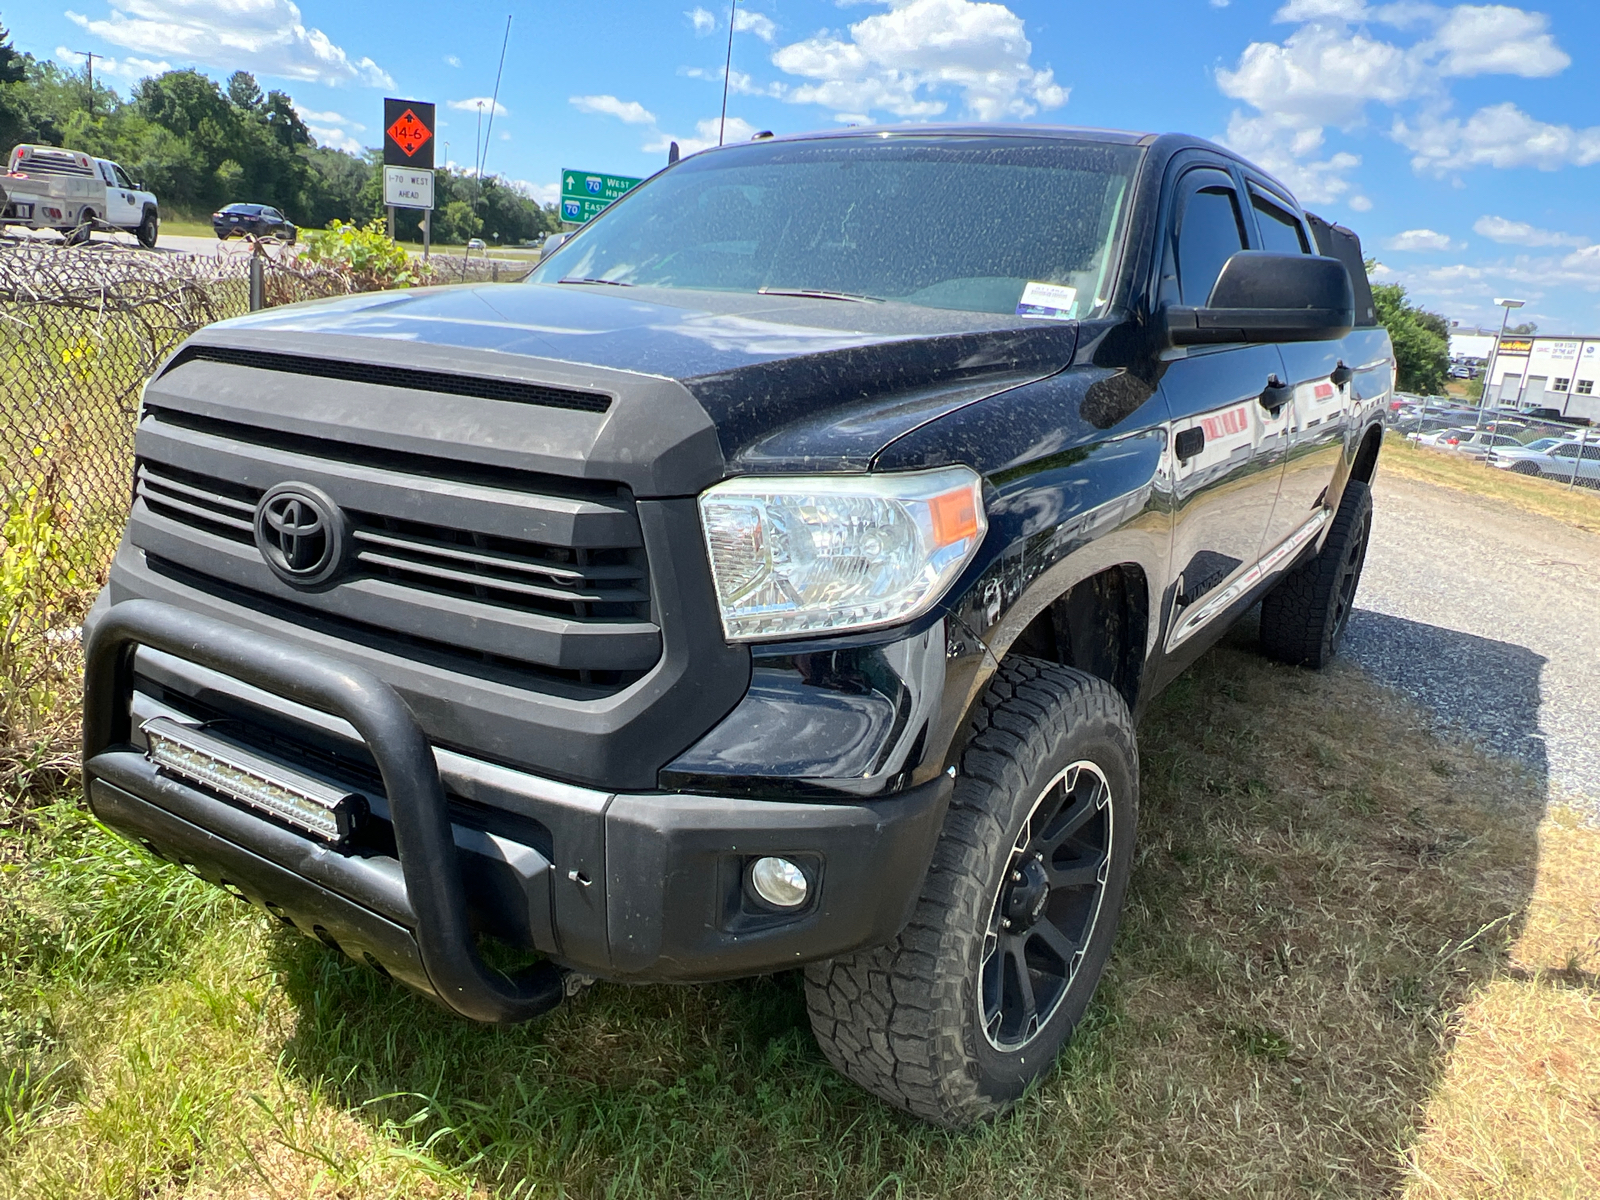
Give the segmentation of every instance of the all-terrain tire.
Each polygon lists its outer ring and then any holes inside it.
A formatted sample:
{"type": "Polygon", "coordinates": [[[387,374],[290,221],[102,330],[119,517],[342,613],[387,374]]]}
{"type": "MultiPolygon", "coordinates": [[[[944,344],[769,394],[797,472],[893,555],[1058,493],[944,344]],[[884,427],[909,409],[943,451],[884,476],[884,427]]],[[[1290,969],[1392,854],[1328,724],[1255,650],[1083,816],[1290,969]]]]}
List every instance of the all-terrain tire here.
{"type": "Polygon", "coordinates": [[[959,1128],[1002,1114],[1049,1068],[1083,1016],[1108,959],[1131,871],[1137,814],[1138,768],[1134,726],[1123,699],[1109,683],[1081,672],[1024,657],[1005,660],[985,694],[961,762],[950,807],[912,918],[894,942],[809,966],[806,972],[807,1005],[816,1039],[832,1066],[875,1095],[921,1118],[959,1128]],[[1028,967],[1029,1001],[1038,1001],[1034,1022],[1020,1021],[1011,1042],[1004,1040],[1005,1000],[1020,987],[1009,948],[1022,943],[1021,962],[1035,955],[1059,975],[1048,994],[1028,967]],[[1083,876],[1079,883],[1046,892],[1046,900],[1017,919],[1024,932],[999,933],[1025,879],[1020,866],[1048,879],[1083,876]],[[1040,949],[1043,923],[1055,921],[1058,899],[1072,901],[1079,931],[1074,962],[1040,949]],[[1048,846],[1050,835],[1068,838],[1035,865],[1021,849],[1037,822],[1048,822],[1036,844],[1048,846]],[[1082,907],[1091,886],[1095,894],[1092,913],[1082,907]],[[1093,841],[1093,856],[1079,850],[1093,841]]]}
{"type": "Polygon", "coordinates": [[[1373,504],[1370,485],[1352,479],[1347,482],[1328,537],[1319,553],[1291,570],[1262,600],[1260,623],[1260,646],[1268,657],[1293,665],[1321,669],[1334,659],[1345,633],[1364,564],[1372,524],[1373,504]]]}
{"type": "Polygon", "coordinates": [[[146,208],[142,219],[134,232],[138,243],[146,249],[152,249],[156,246],[159,234],[159,219],[156,210],[152,208],[146,208]]]}
{"type": "Polygon", "coordinates": [[[1512,472],[1520,475],[1537,476],[1542,473],[1537,463],[1525,461],[1514,464],[1511,468],[1512,472]]]}

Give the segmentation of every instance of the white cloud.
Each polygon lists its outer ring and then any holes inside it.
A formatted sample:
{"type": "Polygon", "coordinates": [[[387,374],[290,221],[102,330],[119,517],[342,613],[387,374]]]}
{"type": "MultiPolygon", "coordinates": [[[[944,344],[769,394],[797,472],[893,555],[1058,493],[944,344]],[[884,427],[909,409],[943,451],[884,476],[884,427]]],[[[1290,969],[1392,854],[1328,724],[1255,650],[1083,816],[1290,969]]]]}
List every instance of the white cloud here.
{"type": "Polygon", "coordinates": [[[1426,52],[1440,51],[1439,71],[1448,76],[1466,76],[1494,73],[1543,78],[1561,72],[1571,63],[1570,57],[1558,47],[1548,31],[1549,17],[1502,5],[1459,5],[1448,11],[1431,44],[1424,46],[1426,52]]]}
{"type": "Polygon", "coordinates": [[[1587,239],[1574,235],[1541,229],[1528,223],[1515,221],[1495,215],[1484,215],[1475,222],[1473,228],[1476,233],[1498,243],[1528,247],[1574,246],[1583,248],[1587,243],[1587,239]]]}
{"type": "Polygon", "coordinates": [[[555,205],[559,200],[561,188],[558,182],[543,184],[537,184],[523,180],[512,180],[511,186],[542,205],[555,205]]]}
{"type": "MultiPolygon", "coordinates": [[[[1314,157],[1322,148],[1325,139],[1321,126],[1301,127],[1293,120],[1271,115],[1249,117],[1236,111],[1230,120],[1225,143],[1283,181],[1303,204],[1324,204],[1340,201],[1354,186],[1346,176],[1362,162],[1359,156],[1341,151],[1320,159],[1314,157]]],[[[1347,202],[1360,211],[1365,197],[1351,196],[1347,202]]]]}
{"type": "Polygon", "coordinates": [[[1358,194],[1350,197],[1347,202],[1348,207],[1355,211],[1364,213],[1370,211],[1373,206],[1372,201],[1365,195],[1358,194]]]}
{"type": "Polygon", "coordinates": [[[704,8],[698,6],[684,14],[690,21],[696,36],[708,35],[716,29],[716,18],[711,12],[704,8]]]}
{"type": "Polygon", "coordinates": [[[876,110],[907,119],[941,116],[950,106],[940,93],[957,92],[967,113],[980,120],[1018,119],[1066,104],[1069,90],[1057,84],[1050,68],[1033,68],[1023,20],[1002,4],[969,0],[888,0],[890,8],[850,25],[846,34],[827,31],[777,49],[771,60],[781,71],[810,81],[785,90],[783,98],[793,103],[822,105],[842,114],[860,115],[876,110]]]}
{"type": "Polygon", "coordinates": [[[448,65],[454,68],[458,68],[462,65],[459,57],[453,54],[444,56],[444,62],[448,65]]]}
{"type": "MultiPolygon", "coordinates": [[[[656,116],[636,101],[624,101],[612,95],[571,97],[570,102],[581,111],[612,116],[628,124],[648,126],[647,136],[641,147],[644,153],[665,154],[674,140],[679,144],[681,154],[687,155],[719,144],[718,138],[720,117],[710,117],[697,122],[695,136],[675,134],[660,129],[656,116]]],[[[729,116],[726,121],[726,141],[730,143],[747,140],[758,130],[747,121],[737,116],[729,116]]]]}
{"type": "Polygon", "coordinates": [[[1580,129],[1537,121],[1509,103],[1483,108],[1465,121],[1449,116],[1451,79],[1492,74],[1537,78],[1560,73],[1572,60],[1556,43],[1547,16],[1503,4],[1438,6],[1413,0],[1372,6],[1361,0],[1287,0],[1273,19],[1300,25],[1281,42],[1251,42],[1233,67],[1216,72],[1218,89],[1256,112],[1235,111],[1225,140],[1242,152],[1255,154],[1294,187],[1311,187],[1301,198],[1317,202],[1338,198],[1354,186],[1345,174],[1357,164],[1350,155],[1327,154],[1323,147],[1327,127],[1350,130],[1362,125],[1374,103],[1395,110],[1388,134],[1412,151],[1414,170],[1446,176],[1478,165],[1555,167],[1600,161],[1600,128],[1580,129]],[[1407,46],[1371,32],[1376,25],[1418,30],[1407,46]]]}
{"type": "Polygon", "coordinates": [[[1237,69],[1217,71],[1217,84],[1224,95],[1243,101],[1265,113],[1290,119],[1302,127],[1350,124],[1359,119],[1368,101],[1393,104],[1413,96],[1421,81],[1417,62],[1396,45],[1338,28],[1313,24],[1298,30],[1282,43],[1252,42],[1242,54],[1237,69]]]}
{"type": "Polygon", "coordinates": [[[775,37],[777,27],[770,17],[755,11],[743,9],[735,9],[734,28],[736,32],[749,32],[768,43],[772,43],[775,37]]]}
{"type": "Polygon", "coordinates": [[[568,101],[582,112],[614,116],[628,124],[656,125],[656,117],[641,104],[636,101],[623,101],[613,95],[573,96],[568,101]]]}
{"type": "Polygon", "coordinates": [[[394,87],[394,80],[369,57],[353,58],[318,29],[306,27],[293,0],[110,0],[110,16],[98,20],[67,10],[66,17],[85,30],[110,43],[138,53],[165,56],[227,71],[243,69],[259,74],[333,86],[348,83],[377,87],[394,87]]]}
{"type": "Polygon", "coordinates": [[[1461,248],[1447,235],[1425,228],[1405,231],[1389,239],[1385,244],[1385,248],[1396,251],[1444,251],[1461,248]]]}
{"type": "Polygon", "coordinates": [[[295,111],[319,145],[358,155],[364,150],[362,144],[354,135],[364,131],[366,127],[345,117],[336,111],[319,112],[295,105],[295,111]]]}
{"type": "MultiPolygon", "coordinates": [[[[95,54],[95,72],[102,77],[115,77],[135,81],[171,70],[171,64],[163,60],[159,61],[130,56],[121,58],[107,57],[95,54]]],[[[56,61],[75,67],[84,64],[87,58],[85,54],[62,47],[57,47],[54,54],[56,61]]]]}
{"type": "Polygon", "coordinates": [[[1390,136],[1413,153],[1413,169],[1441,176],[1480,166],[1503,168],[1532,167],[1549,172],[1568,165],[1585,166],[1600,162],[1600,126],[1581,129],[1538,121],[1509,102],[1480,109],[1465,121],[1422,114],[1413,124],[1396,117],[1390,136]]]}
{"type": "MultiPolygon", "coordinates": [[[[678,141],[681,154],[688,155],[718,145],[719,117],[712,117],[697,121],[695,137],[674,136],[657,130],[654,138],[642,146],[643,152],[666,154],[672,141],[678,141]]],[[[748,140],[758,130],[742,118],[730,116],[726,120],[725,142],[729,144],[748,140]]]]}
{"type": "Polygon", "coordinates": [[[486,117],[491,114],[501,117],[509,117],[509,111],[504,104],[499,102],[491,97],[485,96],[448,101],[447,106],[452,109],[476,114],[480,109],[486,117]]]}
{"type": "Polygon", "coordinates": [[[1280,22],[1312,21],[1327,19],[1342,21],[1357,21],[1366,15],[1367,7],[1363,0],[1291,0],[1274,15],[1274,20],[1280,22]]]}

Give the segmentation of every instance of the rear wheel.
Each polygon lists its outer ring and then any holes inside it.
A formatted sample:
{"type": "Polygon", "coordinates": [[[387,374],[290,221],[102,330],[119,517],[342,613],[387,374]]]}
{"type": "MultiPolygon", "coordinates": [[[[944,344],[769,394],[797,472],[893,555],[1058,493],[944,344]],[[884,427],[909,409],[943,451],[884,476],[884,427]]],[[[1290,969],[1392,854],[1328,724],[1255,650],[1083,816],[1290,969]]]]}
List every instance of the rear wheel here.
{"type": "Polygon", "coordinates": [[[1053,1062],[1083,1015],[1108,960],[1131,869],[1137,809],[1137,761],[1132,720],[1120,695],[1107,682],[1067,668],[1019,657],[1003,663],[985,697],[975,733],[965,752],[949,812],[913,917],[895,942],[808,967],[807,1005],[818,1043],[834,1067],[877,1096],[928,1121],[961,1127],[1004,1113],[1053,1062]]]}
{"type": "Polygon", "coordinates": [[[98,218],[92,209],[85,209],[80,215],[79,222],[77,226],[66,233],[66,242],[70,245],[82,245],[90,241],[94,223],[98,218]]]}
{"type": "Polygon", "coordinates": [[[1356,480],[1348,480],[1325,545],[1317,555],[1296,567],[1262,599],[1259,642],[1267,656],[1294,665],[1320,669],[1335,657],[1347,626],[1361,575],[1371,530],[1373,507],[1370,486],[1356,480]]]}

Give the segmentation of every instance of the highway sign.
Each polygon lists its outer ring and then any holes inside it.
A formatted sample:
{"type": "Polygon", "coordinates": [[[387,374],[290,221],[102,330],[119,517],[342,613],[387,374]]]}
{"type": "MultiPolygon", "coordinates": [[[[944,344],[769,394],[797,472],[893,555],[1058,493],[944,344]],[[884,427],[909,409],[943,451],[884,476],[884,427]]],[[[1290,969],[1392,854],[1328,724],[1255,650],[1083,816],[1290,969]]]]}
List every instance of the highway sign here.
{"type": "Polygon", "coordinates": [[[389,206],[401,208],[430,209],[434,207],[434,171],[386,166],[384,170],[384,203],[389,206]]]}
{"type": "Polygon", "coordinates": [[[434,103],[387,98],[384,102],[384,166],[432,170],[434,166],[434,150],[436,123],[434,103]]]}
{"type": "Polygon", "coordinates": [[[564,169],[561,178],[560,216],[564,222],[580,224],[585,223],[604,209],[612,202],[640,183],[642,179],[599,172],[564,169]]]}

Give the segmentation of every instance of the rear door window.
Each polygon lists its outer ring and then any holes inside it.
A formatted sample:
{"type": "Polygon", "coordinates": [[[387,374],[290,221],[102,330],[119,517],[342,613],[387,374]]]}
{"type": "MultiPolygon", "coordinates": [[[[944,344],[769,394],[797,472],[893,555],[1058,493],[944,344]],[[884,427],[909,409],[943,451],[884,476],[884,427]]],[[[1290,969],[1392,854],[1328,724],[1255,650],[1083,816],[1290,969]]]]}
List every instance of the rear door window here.
{"type": "Polygon", "coordinates": [[[1277,202],[1252,187],[1251,196],[1262,249],[1279,254],[1310,254],[1310,245],[1298,218],[1277,202]]]}

